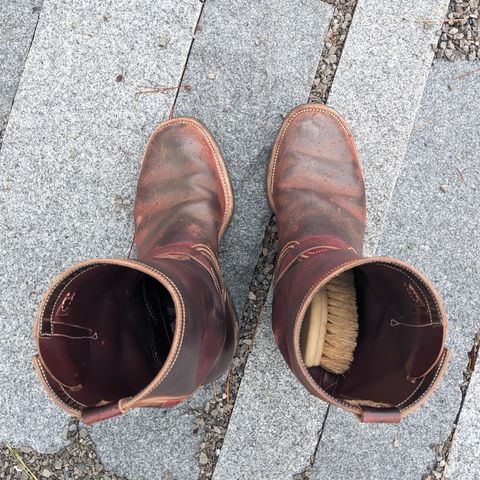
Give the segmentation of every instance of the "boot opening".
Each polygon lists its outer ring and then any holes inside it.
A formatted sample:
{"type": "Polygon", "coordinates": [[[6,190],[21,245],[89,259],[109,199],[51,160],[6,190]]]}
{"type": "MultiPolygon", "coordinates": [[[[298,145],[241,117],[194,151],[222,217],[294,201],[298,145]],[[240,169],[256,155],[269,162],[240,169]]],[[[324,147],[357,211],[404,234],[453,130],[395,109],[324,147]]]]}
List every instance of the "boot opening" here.
{"type": "Polygon", "coordinates": [[[52,288],[40,321],[39,352],[42,364],[51,379],[58,383],[56,390],[61,392],[66,402],[78,408],[98,406],[137,394],[152,381],[166,360],[172,344],[175,328],[175,309],[173,300],[167,289],[155,279],[142,272],[121,265],[98,264],[81,268],[52,288]]]}
{"type": "MultiPolygon", "coordinates": [[[[411,404],[427,390],[436,373],[432,370],[438,362],[442,349],[444,332],[442,313],[436,301],[436,295],[428,284],[413,271],[402,264],[375,261],[353,268],[358,314],[358,334],[353,361],[347,371],[340,375],[333,374],[320,367],[308,368],[309,373],[321,388],[339,400],[355,405],[402,408],[411,404]]],[[[305,355],[307,330],[303,321],[301,333],[301,353],[305,355]]]]}

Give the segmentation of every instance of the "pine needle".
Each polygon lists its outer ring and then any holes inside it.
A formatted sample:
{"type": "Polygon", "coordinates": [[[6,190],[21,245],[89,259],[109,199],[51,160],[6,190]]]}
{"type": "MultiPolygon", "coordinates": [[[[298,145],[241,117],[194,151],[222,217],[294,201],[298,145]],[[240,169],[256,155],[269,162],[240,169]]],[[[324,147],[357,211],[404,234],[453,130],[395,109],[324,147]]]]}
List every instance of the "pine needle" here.
{"type": "Polygon", "coordinates": [[[32,480],[38,480],[38,479],[25,463],[20,455],[17,450],[10,445],[11,444],[6,443],[7,448],[18,463],[23,472],[32,480]]]}

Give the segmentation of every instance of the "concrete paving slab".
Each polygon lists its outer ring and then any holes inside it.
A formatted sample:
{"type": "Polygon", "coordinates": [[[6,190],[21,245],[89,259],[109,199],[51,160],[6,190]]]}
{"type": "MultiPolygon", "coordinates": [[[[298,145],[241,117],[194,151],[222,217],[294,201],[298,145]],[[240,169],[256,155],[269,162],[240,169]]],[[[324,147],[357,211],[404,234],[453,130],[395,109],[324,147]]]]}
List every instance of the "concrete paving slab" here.
{"type": "Polygon", "coordinates": [[[347,120],[355,136],[364,167],[368,204],[368,215],[366,252],[371,254],[377,244],[394,185],[400,169],[414,120],[434,55],[433,46],[437,42],[440,23],[431,23],[431,19],[444,19],[450,0],[427,0],[420,2],[413,0],[398,2],[383,2],[376,0],[358,0],[353,19],[329,96],[328,104],[339,111],[347,120]]]}
{"type": "MultiPolygon", "coordinates": [[[[139,164],[147,138],[156,124],[167,117],[174,98],[174,92],[163,95],[135,95],[141,86],[177,85],[184,67],[200,5],[197,0],[150,2],[123,0],[105,3],[92,0],[45,0],[36,34],[17,93],[0,154],[1,176],[0,201],[1,274],[0,279],[1,302],[0,317],[3,331],[0,341],[0,439],[42,450],[62,444],[61,433],[67,419],[47,398],[34,375],[30,358],[34,351],[32,335],[33,316],[41,294],[53,276],[77,260],[98,256],[123,256],[128,252],[132,236],[132,209],[139,164]],[[167,47],[161,45],[160,36],[170,36],[167,47]]],[[[165,458],[156,444],[154,434],[158,417],[152,416],[148,427],[144,426],[144,433],[150,442],[148,451],[134,460],[136,464],[150,456],[157,457],[158,466],[181,463],[182,455],[165,458]]],[[[113,425],[108,433],[96,437],[100,454],[103,445],[112,443],[112,435],[118,436],[126,445],[135,438],[130,419],[122,418],[113,425]]],[[[129,454],[128,449],[119,449],[111,463],[129,454]]],[[[180,421],[178,439],[186,434],[180,421]]],[[[177,425],[172,412],[169,425],[177,425]]]]}
{"type": "Polygon", "coordinates": [[[285,362],[273,338],[271,327],[271,292],[265,307],[264,318],[259,327],[254,342],[253,350],[248,359],[244,375],[218,462],[214,474],[214,480],[261,479],[266,480],[291,479],[307,466],[314,451],[326,409],[326,404],[309,394],[296,379],[285,362]]]}
{"type": "Polygon", "coordinates": [[[447,468],[446,473],[446,478],[453,480],[459,479],[464,480],[478,480],[480,477],[480,417],[479,413],[480,397],[480,373],[478,367],[472,376],[460,417],[457,428],[450,460],[450,464],[447,468]]]}
{"type": "Polygon", "coordinates": [[[467,62],[446,63],[437,62],[429,78],[406,154],[405,164],[397,183],[385,227],[379,242],[378,253],[398,257],[415,265],[432,279],[442,295],[449,318],[447,344],[452,352],[451,362],[440,388],[423,408],[397,426],[363,425],[337,409],[330,409],[316,458],[313,478],[320,480],[333,478],[337,479],[364,478],[388,480],[417,479],[429,472],[437,457],[430,445],[447,441],[461,403],[460,385],[474,336],[480,326],[477,313],[480,307],[477,287],[480,281],[480,261],[476,246],[480,243],[479,193],[480,167],[478,163],[480,144],[478,133],[479,112],[474,100],[480,96],[480,84],[477,77],[471,73],[473,66],[467,62]]]}
{"type": "Polygon", "coordinates": [[[197,479],[199,472],[198,461],[194,456],[199,450],[199,446],[202,436],[202,431],[195,423],[195,417],[191,409],[196,407],[200,408],[212,395],[210,386],[202,388],[192,399],[172,409],[140,409],[132,411],[127,414],[93,426],[89,428],[90,434],[95,443],[103,463],[118,473],[125,475],[131,480],[162,480],[167,479],[184,480],[197,479]]]}
{"type": "Polygon", "coordinates": [[[200,25],[188,64],[184,81],[192,87],[190,92],[182,91],[178,101],[177,114],[193,115],[202,119],[214,134],[224,155],[232,181],[236,204],[233,220],[224,239],[221,258],[226,279],[239,313],[243,310],[249,281],[252,276],[265,230],[271,213],[267,205],[265,182],[268,159],[273,142],[284,115],[293,107],[307,100],[323,46],[323,41],[333,8],[316,0],[266,0],[261,2],[216,0],[209,0],[205,5],[200,25]]]}
{"type": "Polygon", "coordinates": [[[1,131],[11,109],[13,101],[21,76],[38,20],[40,8],[43,0],[3,0],[0,5],[0,131],[1,131]]]}

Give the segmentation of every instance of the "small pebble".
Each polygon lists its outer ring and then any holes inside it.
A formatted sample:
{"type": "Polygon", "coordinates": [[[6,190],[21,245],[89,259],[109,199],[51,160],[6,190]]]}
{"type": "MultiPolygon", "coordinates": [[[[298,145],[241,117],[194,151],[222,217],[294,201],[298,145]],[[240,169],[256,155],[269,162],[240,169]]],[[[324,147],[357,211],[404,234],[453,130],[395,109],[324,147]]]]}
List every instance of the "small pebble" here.
{"type": "Polygon", "coordinates": [[[161,48],[166,48],[170,41],[170,37],[166,36],[161,36],[159,40],[159,44],[161,48]]]}

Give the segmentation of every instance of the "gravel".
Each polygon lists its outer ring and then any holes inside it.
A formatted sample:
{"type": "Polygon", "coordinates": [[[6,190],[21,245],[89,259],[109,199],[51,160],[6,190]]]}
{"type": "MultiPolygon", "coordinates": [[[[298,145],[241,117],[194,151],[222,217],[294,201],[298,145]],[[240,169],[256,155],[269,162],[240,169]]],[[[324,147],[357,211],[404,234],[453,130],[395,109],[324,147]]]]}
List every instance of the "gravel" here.
{"type": "Polygon", "coordinates": [[[328,96],[340,58],[357,2],[357,0],[333,0],[328,2],[335,6],[331,22],[326,36],[321,58],[314,81],[310,97],[310,102],[317,102],[326,103],[328,96]]]}
{"type": "MultiPolygon", "coordinates": [[[[442,58],[451,61],[460,59],[471,60],[480,60],[480,0],[452,0],[449,6],[447,17],[443,22],[441,30],[441,35],[436,50],[436,58],[442,58]]],[[[435,18],[430,21],[434,22],[435,18]]]]}
{"type": "Polygon", "coordinates": [[[69,442],[68,446],[57,452],[49,454],[40,454],[29,448],[14,448],[5,443],[0,443],[0,478],[7,480],[17,479],[22,480],[45,479],[74,480],[78,479],[85,480],[89,479],[108,480],[126,480],[125,477],[118,476],[105,469],[97,455],[94,444],[89,437],[86,429],[79,426],[77,420],[72,419],[63,434],[65,439],[69,442]]]}

